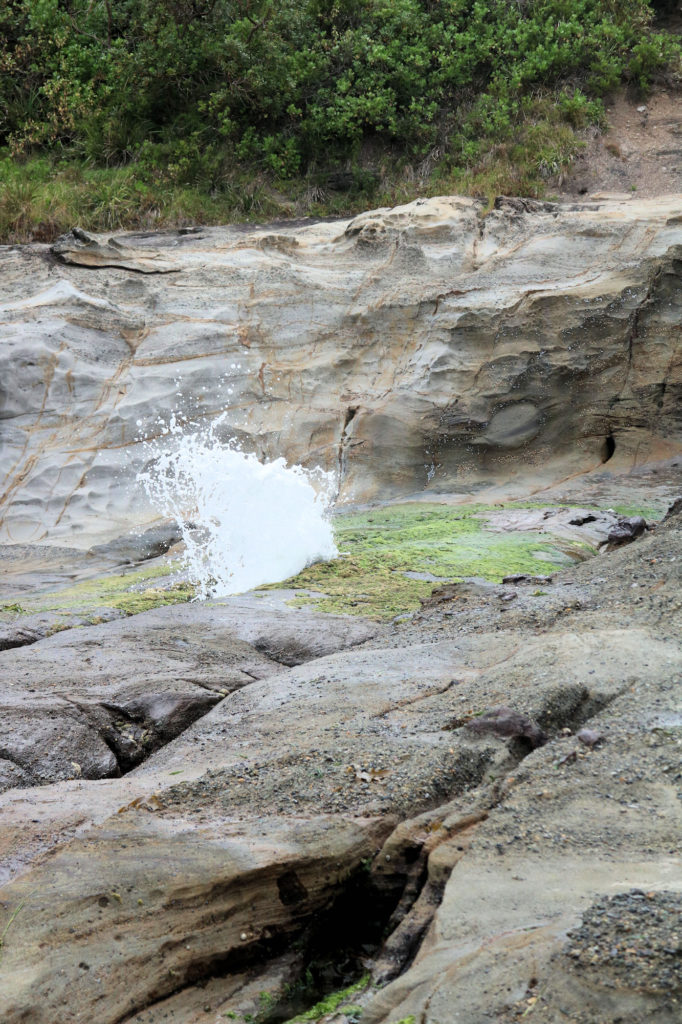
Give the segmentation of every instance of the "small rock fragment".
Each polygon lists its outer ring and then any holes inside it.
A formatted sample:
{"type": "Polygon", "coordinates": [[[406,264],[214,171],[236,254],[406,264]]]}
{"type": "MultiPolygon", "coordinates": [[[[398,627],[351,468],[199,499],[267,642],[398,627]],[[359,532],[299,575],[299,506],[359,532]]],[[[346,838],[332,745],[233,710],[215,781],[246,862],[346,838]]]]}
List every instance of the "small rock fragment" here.
{"type": "Polygon", "coordinates": [[[522,583],[547,585],[553,582],[553,576],[517,574],[513,574],[503,577],[502,582],[504,584],[511,584],[522,583]]]}
{"type": "Polygon", "coordinates": [[[493,733],[504,738],[523,738],[529,741],[533,750],[547,742],[547,737],[540,727],[528,717],[505,706],[500,706],[492,709],[481,716],[466,723],[466,728],[472,732],[479,733],[493,733]]]}
{"type": "Polygon", "coordinates": [[[603,734],[598,730],[587,728],[581,728],[576,735],[579,741],[589,748],[594,747],[600,743],[604,738],[603,734]]]}
{"type": "Polygon", "coordinates": [[[608,533],[607,542],[612,545],[618,545],[630,542],[643,534],[647,528],[646,520],[640,516],[632,517],[619,517],[617,522],[608,533]]]}

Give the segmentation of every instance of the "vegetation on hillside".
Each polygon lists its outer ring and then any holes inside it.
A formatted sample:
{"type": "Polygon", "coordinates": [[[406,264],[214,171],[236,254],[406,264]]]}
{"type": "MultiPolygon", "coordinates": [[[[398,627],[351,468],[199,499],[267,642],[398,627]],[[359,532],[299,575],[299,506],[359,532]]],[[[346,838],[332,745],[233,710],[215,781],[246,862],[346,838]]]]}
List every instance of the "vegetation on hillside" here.
{"type": "Polygon", "coordinates": [[[50,237],[75,221],[94,229],[195,220],[263,218],[288,212],[343,213],[371,202],[406,199],[418,193],[452,190],[541,192],[571,160],[579,143],[576,131],[604,122],[603,97],[623,84],[642,93],[664,73],[673,82],[680,72],[680,38],[654,28],[652,6],[644,0],[7,0],[0,8],[0,238],[50,237]]]}

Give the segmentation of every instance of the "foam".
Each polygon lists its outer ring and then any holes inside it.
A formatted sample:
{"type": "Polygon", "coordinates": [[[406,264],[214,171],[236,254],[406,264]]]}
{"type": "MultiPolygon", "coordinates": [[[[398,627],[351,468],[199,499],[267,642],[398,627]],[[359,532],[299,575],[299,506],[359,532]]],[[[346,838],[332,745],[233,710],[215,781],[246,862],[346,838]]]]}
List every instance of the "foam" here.
{"type": "Polygon", "coordinates": [[[155,508],[163,516],[177,520],[186,546],[182,565],[202,598],[241,593],[263,584],[283,581],[316,561],[333,559],[337,554],[328,510],[336,491],[335,474],[288,465],[283,458],[261,463],[255,455],[244,453],[236,443],[221,443],[215,436],[222,417],[206,428],[185,429],[172,417],[164,440],[147,443],[153,462],[137,476],[155,508]]]}

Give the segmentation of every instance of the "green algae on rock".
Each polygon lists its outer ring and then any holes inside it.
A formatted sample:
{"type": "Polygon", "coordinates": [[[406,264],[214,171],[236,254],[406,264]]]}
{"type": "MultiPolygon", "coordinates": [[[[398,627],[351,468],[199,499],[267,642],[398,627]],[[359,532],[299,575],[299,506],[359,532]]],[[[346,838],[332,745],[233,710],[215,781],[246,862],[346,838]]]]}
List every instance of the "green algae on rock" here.
{"type": "Polygon", "coordinates": [[[552,538],[537,532],[494,533],[488,530],[481,514],[490,511],[490,507],[408,503],[339,516],[335,522],[335,538],[341,554],[335,561],[313,564],[285,585],[317,593],[299,596],[295,601],[299,605],[314,603],[319,610],[387,618],[419,608],[421,598],[427,598],[436,583],[475,577],[499,583],[504,576],[517,573],[544,575],[595,553],[589,545],[552,538]]]}
{"type": "MultiPolygon", "coordinates": [[[[517,502],[504,505],[460,505],[414,502],[385,506],[361,512],[343,513],[334,518],[335,540],[340,553],[337,559],[313,564],[291,579],[261,587],[258,592],[286,588],[301,591],[291,602],[294,606],[313,605],[318,611],[387,619],[416,610],[436,585],[472,578],[498,583],[507,575],[522,574],[543,576],[596,554],[596,546],[540,527],[525,528],[521,519],[514,526],[514,515],[531,510],[555,510],[556,506],[533,502],[517,502]],[[505,528],[494,526],[498,516],[508,514],[505,528]]],[[[24,613],[58,610],[88,614],[95,623],[98,609],[115,608],[130,616],[160,606],[189,601],[197,595],[195,585],[174,575],[174,563],[164,562],[92,578],[53,592],[22,599],[24,613]]]]}
{"type": "MultiPolygon", "coordinates": [[[[294,599],[294,605],[313,604],[319,611],[360,615],[381,619],[413,611],[431,592],[433,585],[471,577],[499,583],[505,575],[517,573],[544,575],[595,553],[591,546],[533,531],[496,532],[487,528],[485,513],[494,511],[490,506],[471,505],[465,507],[431,503],[407,503],[336,516],[334,523],[335,539],[341,555],[332,561],[313,564],[288,581],[268,585],[266,589],[290,587],[306,592],[294,599]]],[[[193,583],[172,579],[172,567],[166,563],[90,578],[54,592],[23,599],[26,611],[78,611],[96,616],[98,608],[117,608],[129,616],[156,607],[192,600],[196,592],[193,583]]]]}
{"type": "Polygon", "coordinates": [[[369,987],[370,977],[367,972],[358,981],[343,989],[332,992],[306,1011],[290,1019],[286,1024],[305,1024],[314,1022],[327,1015],[337,1010],[343,1014],[345,1005],[351,998],[369,987]]]}
{"type": "Polygon", "coordinates": [[[97,610],[104,608],[117,608],[128,616],[157,607],[189,601],[195,594],[195,587],[190,582],[168,579],[173,566],[161,564],[131,571],[103,574],[55,591],[22,598],[23,613],[49,611],[78,611],[92,616],[92,623],[97,624],[97,610]]]}

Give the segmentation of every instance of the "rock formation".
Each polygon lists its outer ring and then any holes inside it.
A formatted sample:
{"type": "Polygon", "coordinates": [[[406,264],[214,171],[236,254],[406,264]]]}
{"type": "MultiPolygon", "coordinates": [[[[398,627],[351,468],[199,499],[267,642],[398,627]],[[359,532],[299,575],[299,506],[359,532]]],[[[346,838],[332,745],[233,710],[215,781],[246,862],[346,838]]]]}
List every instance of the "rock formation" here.
{"type": "Polygon", "coordinates": [[[678,1024],[681,998],[679,840],[682,520],[680,498],[658,524],[655,513],[680,494],[680,322],[682,318],[682,199],[595,201],[570,207],[502,198],[488,214],[472,199],[433,199],[338,222],[247,229],[233,227],[98,240],[75,230],[52,250],[40,245],[0,249],[2,499],[0,559],[0,1021],[4,1024],[274,1024],[353,981],[352,1008],[339,996],[307,1018],[327,1024],[510,1024],[520,1020],[678,1024]],[[192,427],[226,413],[218,430],[258,453],[338,470],[341,500],[386,499],[419,491],[451,501],[531,494],[554,483],[553,507],[499,507],[486,513],[487,529],[553,533],[601,554],[547,575],[510,573],[501,587],[475,578],[438,587],[417,612],[380,624],[290,604],[291,592],[263,592],[122,616],[120,608],[45,605],[24,616],[21,602],[75,582],[91,585],[174,548],[177,525],[160,522],[135,487],[136,472],[149,456],[139,437],[163,433],[172,411],[192,427]]]}
{"type": "Polygon", "coordinates": [[[509,495],[531,474],[544,485],[613,458],[613,466],[629,467],[679,452],[682,205],[678,196],[655,200],[599,200],[568,206],[501,198],[488,213],[477,200],[433,198],[336,222],[248,229],[214,228],[98,240],[77,231],[54,246],[5,247],[0,254],[0,414],[2,424],[0,534],[4,540],[92,545],[147,524],[155,517],[133,481],[148,455],[138,440],[143,435],[158,436],[174,410],[182,421],[202,423],[225,411],[220,435],[240,438],[249,451],[339,471],[341,499],[359,501],[424,491],[469,493],[491,487],[509,495]]]}
{"type": "MultiPolygon", "coordinates": [[[[546,1021],[677,1021],[680,995],[678,918],[663,911],[680,900],[679,813],[680,523],[679,514],[633,544],[565,571],[544,597],[519,583],[514,604],[502,607],[484,588],[465,605],[438,603],[413,622],[397,623],[363,645],[285,669],[245,652],[220,624],[221,609],[202,609],[195,622],[197,648],[192,676],[213,698],[232,674],[232,692],[181,734],[122,777],[9,790],[0,799],[1,1018],[4,1024],[69,1024],[76,1020],[189,1024],[257,1014],[285,999],[284,984],[304,975],[326,935],[327,950],[343,959],[349,933],[361,957],[377,916],[390,930],[371,962],[381,988],[361,994],[364,1022],[516,1021],[534,1005],[546,1021]],[[472,730],[468,725],[503,705],[547,739],[534,749],[507,730],[472,730]],[[587,721],[601,741],[587,746],[576,735],[587,721]],[[259,679],[237,679],[247,666],[259,679]]],[[[74,700],[85,708],[107,684],[118,699],[144,682],[130,679],[130,653],[115,622],[71,635],[95,661],[89,692],[74,682],[74,700]]],[[[170,637],[187,640],[174,608],[130,620],[153,656],[153,636],[166,636],[159,672],[173,673],[170,637]]],[[[55,656],[47,639],[24,649],[36,658],[55,656]]],[[[198,612],[188,605],[186,625],[198,612]]]]}

